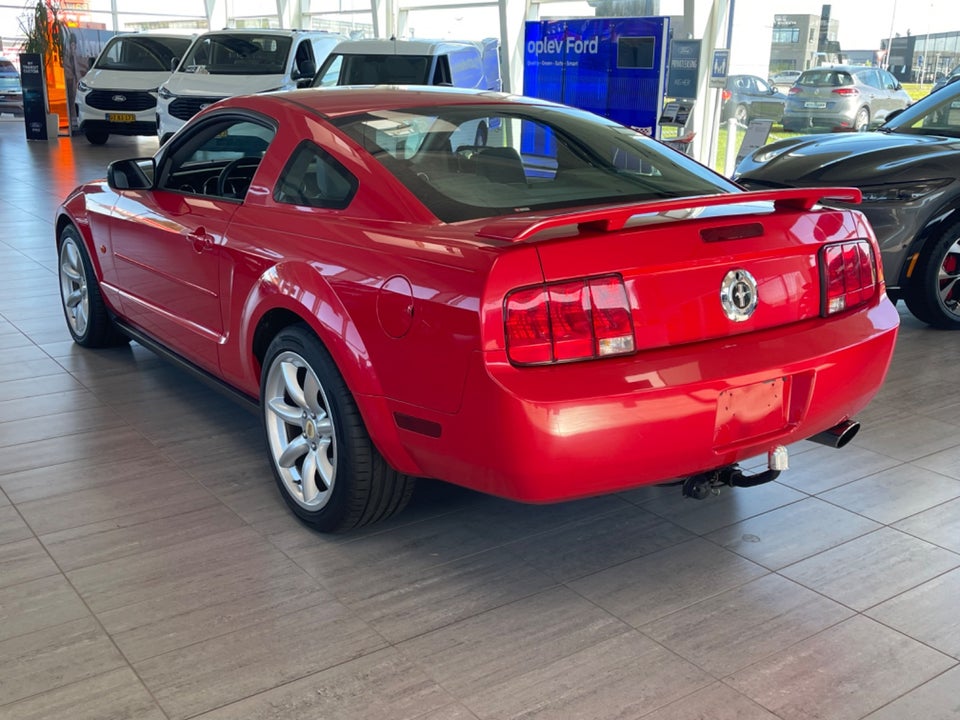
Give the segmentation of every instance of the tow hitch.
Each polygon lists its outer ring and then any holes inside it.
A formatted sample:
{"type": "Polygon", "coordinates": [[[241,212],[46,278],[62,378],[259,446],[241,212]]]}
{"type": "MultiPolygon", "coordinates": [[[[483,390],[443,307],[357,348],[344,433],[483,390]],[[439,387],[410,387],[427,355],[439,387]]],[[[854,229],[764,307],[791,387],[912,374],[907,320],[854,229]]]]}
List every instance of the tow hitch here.
{"type": "Polygon", "coordinates": [[[682,482],[682,492],[683,496],[702,500],[711,494],[718,494],[721,486],[740,487],[752,487],[775,480],[781,472],[788,469],[788,453],[785,446],[776,446],[768,452],[768,470],[751,475],[744,473],[737,464],[727,466],[708,472],[692,476],[682,482]]]}

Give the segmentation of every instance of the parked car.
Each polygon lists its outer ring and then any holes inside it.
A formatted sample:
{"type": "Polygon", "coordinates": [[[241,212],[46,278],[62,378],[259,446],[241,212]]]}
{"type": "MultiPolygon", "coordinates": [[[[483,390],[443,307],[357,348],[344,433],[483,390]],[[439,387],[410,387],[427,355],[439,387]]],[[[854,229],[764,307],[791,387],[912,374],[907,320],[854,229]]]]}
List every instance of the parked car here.
{"type": "Polygon", "coordinates": [[[347,41],[337,45],[321,66],[312,83],[314,87],[345,85],[390,84],[443,85],[499,91],[502,87],[499,58],[499,40],[494,37],[481,41],[376,39],[347,41]]]}
{"type": "MultiPolygon", "coordinates": [[[[734,177],[747,188],[755,190],[790,187],[812,187],[825,184],[855,186],[863,192],[863,210],[879,238],[888,295],[904,299],[910,311],[920,320],[941,328],[960,329],[960,180],[956,169],[960,166],[960,83],[954,83],[918,101],[873,132],[842,136],[832,135],[800,136],[771,143],[741,161],[734,177]]],[[[842,208],[846,204],[828,201],[842,208]]]]}
{"type": "Polygon", "coordinates": [[[127,136],[157,135],[157,95],[159,86],[170,76],[174,63],[184,56],[195,36],[162,33],[134,33],[116,35],[110,39],[77,86],[76,112],[79,128],[89,142],[95,145],[105,144],[111,134],[127,136]]]}
{"type": "Polygon", "coordinates": [[[0,57],[0,113],[7,113],[22,117],[24,113],[22,88],[19,72],[12,62],[0,57]]]}
{"type": "Polygon", "coordinates": [[[80,346],[98,347],[132,337],[232,390],[261,413],[269,459],[283,496],[296,516],[324,531],[347,529],[392,515],[406,503],[415,477],[432,477],[529,503],[558,501],[682,478],[685,492],[698,498],[720,484],[747,486],[773,479],[784,466],[786,443],[812,437],[840,446],[857,430],[853,418],[879,389],[893,352],[899,316],[883,292],[873,234],[860,212],[816,206],[823,197],[857,198],[856,189],[819,189],[749,192],[641,133],[573,108],[484,91],[353,86],[230,98],[201,112],[151,158],[116,161],[103,180],[86,183],[66,198],[55,219],[62,303],[70,334],[80,346]],[[746,475],[736,462],[768,452],[770,468],[746,475]],[[484,144],[460,143],[482,122],[491,128],[484,144]]]}
{"type": "Polygon", "coordinates": [[[866,130],[871,124],[880,125],[891,112],[908,107],[912,99],[894,76],[885,70],[876,67],[837,65],[829,67],[820,67],[804,71],[790,89],[782,122],[785,131],[804,132],[812,129],[829,130],[866,130]]]}
{"type": "Polygon", "coordinates": [[[787,99],[786,95],[778,92],[759,77],[751,75],[732,75],[727,77],[725,87],[721,93],[722,101],[721,118],[724,122],[733,116],[741,125],[747,125],[751,119],[769,119],[775,122],[780,122],[787,99]]]}
{"type": "Polygon", "coordinates": [[[958,65],[952,69],[949,74],[937,79],[937,80],[932,87],[931,92],[934,92],[948,85],[960,80],[960,65],[958,65]]]}
{"type": "Polygon", "coordinates": [[[219,100],[233,95],[309,86],[318,67],[336,45],[345,40],[344,36],[329,32],[273,29],[228,29],[205,33],[199,37],[167,80],[160,86],[157,113],[158,132],[163,143],[198,111],[219,100]]]}
{"type": "Polygon", "coordinates": [[[770,85],[774,87],[778,90],[781,88],[789,88],[794,84],[801,74],[801,71],[797,70],[783,70],[771,76],[768,81],[770,85]]]}

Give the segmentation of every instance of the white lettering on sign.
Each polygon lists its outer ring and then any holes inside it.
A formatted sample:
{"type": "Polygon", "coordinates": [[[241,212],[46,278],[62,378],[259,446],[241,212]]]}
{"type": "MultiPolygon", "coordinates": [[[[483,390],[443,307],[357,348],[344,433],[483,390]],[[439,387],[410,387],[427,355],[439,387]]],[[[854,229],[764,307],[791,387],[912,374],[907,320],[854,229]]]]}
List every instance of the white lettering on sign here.
{"type": "Polygon", "coordinates": [[[528,42],[526,47],[527,53],[531,55],[556,54],[563,52],[577,54],[599,54],[599,37],[594,37],[590,39],[580,39],[573,37],[567,37],[562,40],[555,40],[551,39],[528,42]]]}

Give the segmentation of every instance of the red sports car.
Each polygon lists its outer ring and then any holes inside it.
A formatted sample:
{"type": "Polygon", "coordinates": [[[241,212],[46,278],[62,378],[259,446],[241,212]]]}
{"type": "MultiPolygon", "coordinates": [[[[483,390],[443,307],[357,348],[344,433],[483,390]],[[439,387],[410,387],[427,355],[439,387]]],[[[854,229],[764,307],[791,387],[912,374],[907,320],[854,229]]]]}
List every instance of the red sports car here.
{"type": "Polygon", "coordinates": [[[842,446],[857,429],[852,417],[868,403],[883,381],[895,343],[899,317],[885,295],[875,238],[860,212],[820,207],[821,197],[856,201],[860,191],[840,188],[748,192],[652,139],[588,113],[532,99],[449,89],[350,88],[297,91],[227,99],[199,114],[153,157],[114,162],[103,180],[83,185],[65,200],[55,220],[63,307],[73,339],[87,348],[134,339],[202,373],[259,407],[272,466],[286,502],[301,519],[324,531],[344,530],[390,516],[406,504],[416,477],[436,478],[521,501],[557,501],[675,480],[693,497],[721,484],[748,486],[771,479],[785,466],[785,443],[818,436],[842,446]],[[771,456],[770,469],[748,476],[736,463],[764,452],[771,456]]]}

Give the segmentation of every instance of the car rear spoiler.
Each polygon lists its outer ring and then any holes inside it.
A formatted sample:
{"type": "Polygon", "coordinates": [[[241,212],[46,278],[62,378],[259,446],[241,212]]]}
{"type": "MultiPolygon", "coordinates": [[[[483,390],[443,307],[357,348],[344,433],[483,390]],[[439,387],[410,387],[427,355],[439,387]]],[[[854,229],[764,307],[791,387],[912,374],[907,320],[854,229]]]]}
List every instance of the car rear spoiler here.
{"type": "Polygon", "coordinates": [[[775,211],[808,211],[823,199],[842,201],[856,204],[861,202],[862,194],[859,189],[847,187],[827,187],[823,188],[796,188],[728,193],[635,203],[577,211],[533,218],[526,216],[501,218],[483,227],[477,233],[477,237],[512,242],[524,241],[545,230],[577,224],[581,230],[595,232],[615,232],[623,229],[631,217],[702,207],[760,202],[773,202],[775,211]]]}

